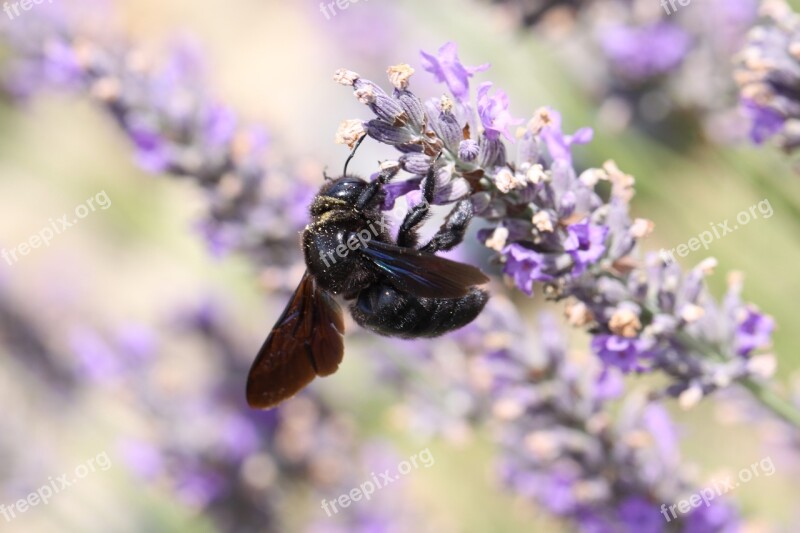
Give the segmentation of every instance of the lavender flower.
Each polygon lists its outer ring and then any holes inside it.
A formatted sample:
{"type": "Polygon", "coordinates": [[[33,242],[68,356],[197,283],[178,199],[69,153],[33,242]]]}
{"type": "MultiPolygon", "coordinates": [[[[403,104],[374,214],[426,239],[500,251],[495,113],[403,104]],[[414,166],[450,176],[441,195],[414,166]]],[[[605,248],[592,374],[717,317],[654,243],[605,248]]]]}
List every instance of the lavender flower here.
{"type": "Polygon", "coordinates": [[[490,82],[485,82],[479,86],[478,91],[477,110],[487,139],[495,141],[502,135],[510,141],[514,139],[508,129],[508,128],[523,122],[520,120],[512,118],[508,111],[508,96],[503,90],[497,90],[494,96],[487,95],[493,84],[490,82]]]}
{"type": "Polygon", "coordinates": [[[774,139],[777,145],[790,154],[800,145],[800,102],[797,95],[800,84],[800,54],[798,48],[800,41],[800,17],[784,0],[769,0],[764,2],[761,11],[762,19],[749,34],[747,42],[738,57],[736,79],[739,84],[743,110],[751,122],[751,139],[759,145],[769,139],[774,139]]]}
{"type": "Polygon", "coordinates": [[[469,98],[469,79],[477,73],[487,70],[489,67],[489,63],[474,67],[464,66],[459,60],[455,43],[449,41],[441,47],[436,55],[422,52],[424,69],[434,75],[438,82],[445,83],[450,91],[459,102],[466,102],[469,98]]]}
{"type": "Polygon", "coordinates": [[[758,0],[711,0],[690,6],[642,0],[584,0],[562,1],[527,0],[493,0],[520,25],[530,27],[537,37],[547,39],[564,66],[572,72],[575,79],[601,105],[600,121],[615,129],[621,129],[631,123],[647,134],[656,136],[664,142],[674,142],[675,137],[685,137],[687,128],[696,128],[698,135],[714,142],[726,143],[744,140],[747,125],[736,111],[736,91],[731,79],[730,57],[742,46],[746,32],[756,20],[758,0]],[[679,135],[671,128],[673,123],[681,123],[679,135]]]}
{"type": "Polygon", "coordinates": [[[667,22],[658,22],[653,24],[634,27],[626,26],[614,26],[603,29],[602,46],[614,69],[628,79],[637,81],[650,79],[675,70],[685,58],[691,43],[691,39],[687,32],[674,24],[667,22]]]}
{"type": "Polygon", "coordinates": [[[511,278],[519,289],[529,296],[533,296],[533,283],[536,281],[551,281],[555,277],[542,270],[545,265],[546,257],[539,253],[531,249],[525,247],[517,243],[512,243],[502,250],[502,253],[506,259],[503,272],[511,278]]]}
{"type": "MultiPolygon", "coordinates": [[[[533,295],[535,283],[542,281],[547,298],[568,301],[574,325],[589,327],[596,337],[592,345],[604,363],[629,371],[665,372],[673,380],[666,392],[679,397],[686,408],[710,392],[738,381],[748,386],[772,374],[764,360],[773,358],[770,354],[759,355],[755,349],[768,348],[771,327],[756,319],[742,321],[748,305],[738,299],[739,288],[733,284],[723,311],[705,287],[704,278],[712,272],[716,262],[707,260],[685,274],[675,262],[667,262],[650,254],[642,262],[637,242],[652,231],[652,223],[643,219],[631,220],[628,213],[635,181],[612,162],[577,173],[568,156],[572,141],[555,142],[555,132],[561,130],[550,109],[540,109],[518,135],[516,160],[510,160],[496,131],[476,127],[484,121],[469,114],[470,102],[450,104],[446,99],[429,101],[426,106],[408,87],[411,67],[399,66],[389,69],[408,73],[392,97],[352,71],[338,70],[335,79],[354,88],[357,98],[366,90],[381,97],[366,102],[377,118],[363,122],[366,135],[398,149],[401,168],[419,174],[422,164],[439,154],[436,165],[440,170],[437,189],[461,180],[469,184],[475,213],[493,225],[477,235],[503,265],[503,270],[524,293],[533,295]],[[467,131],[481,152],[471,162],[461,158],[460,142],[467,131]],[[610,183],[610,196],[602,198],[595,188],[601,180],[610,183]],[[421,108],[427,107],[426,120],[409,120],[421,108]],[[385,119],[394,112],[394,125],[385,119]]],[[[794,424],[800,422],[796,412],[788,417],[794,424]]],[[[786,419],[787,411],[779,408],[775,411],[786,419]]],[[[584,129],[575,137],[588,140],[584,129]]]]}
{"type": "MultiPolygon", "coordinates": [[[[173,362],[165,349],[158,358],[145,359],[126,357],[130,335],[108,335],[87,326],[80,327],[82,342],[74,344],[74,371],[84,385],[126,393],[141,410],[146,437],[132,433],[118,440],[118,454],[135,475],[148,484],[170,487],[179,503],[206,514],[221,531],[282,530],[287,519],[282,488],[291,483],[311,491],[305,504],[313,506],[305,525],[309,531],[321,530],[315,522],[343,530],[369,531],[364,524],[404,523],[397,512],[404,491],[395,487],[390,498],[381,498],[356,513],[340,513],[329,518],[319,507],[318,501],[347,492],[375,469],[367,446],[362,456],[349,419],[332,411],[321,398],[305,394],[271,411],[254,411],[246,405],[241,389],[249,359],[220,305],[209,299],[194,307],[181,310],[162,331],[172,334],[168,337],[200,347],[194,354],[213,370],[211,375],[176,376],[169,384],[157,378],[173,362]],[[114,377],[86,373],[82,366],[89,356],[95,362],[102,351],[104,362],[113,361],[114,377]]],[[[157,341],[139,326],[137,336],[157,341]]]]}
{"type": "Polygon", "coordinates": [[[617,420],[610,419],[604,409],[606,400],[598,389],[603,386],[592,366],[580,368],[572,361],[552,319],[544,318],[540,330],[542,343],[532,353],[519,338],[508,337],[488,363],[493,382],[492,392],[493,412],[497,420],[502,453],[500,472],[509,488],[545,507],[549,512],[572,521],[581,532],[643,531],[735,531],[739,519],[729,503],[716,500],[714,512],[721,519],[715,522],[702,518],[707,512],[699,510],[697,514],[673,516],[661,506],[696,490],[682,471],[675,430],[664,408],[635,394],[625,398],[617,420]]]}
{"type": "Polygon", "coordinates": [[[617,369],[601,370],[597,362],[577,361],[575,354],[570,353],[553,318],[545,314],[539,328],[529,328],[512,304],[501,295],[496,294],[476,321],[454,334],[452,339],[437,339],[412,346],[398,345],[398,357],[382,362],[385,381],[397,385],[406,400],[398,415],[416,433],[439,434],[459,442],[472,434],[464,428],[483,423],[491,428],[499,446],[496,473],[505,486],[523,499],[564,520],[575,530],[589,532],[650,531],[731,532],[739,529],[738,511],[725,500],[715,500],[711,508],[674,516],[661,504],[675,502],[698,490],[690,481],[678,449],[678,434],[665,408],[641,394],[626,395],[615,419],[609,415],[608,404],[622,397],[617,369]],[[431,385],[415,379],[416,373],[437,376],[442,390],[431,394],[431,385]]]}
{"type": "Polygon", "coordinates": [[[306,222],[305,210],[318,178],[277,165],[266,167],[268,136],[261,128],[242,124],[233,111],[212,97],[205,88],[205,72],[197,47],[186,41],[178,42],[160,62],[146,58],[140,50],[82,33],[63,19],[37,11],[14,23],[13,32],[27,30],[24,40],[11,35],[10,42],[16,53],[4,83],[11,93],[20,94],[14,87],[27,86],[27,95],[53,85],[89,95],[116,121],[135,149],[135,162],[146,172],[193,179],[204,190],[210,205],[209,215],[196,225],[216,256],[235,250],[249,254],[258,266],[268,272],[271,287],[288,287],[297,282],[289,267],[300,264],[300,255],[296,253],[296,235],[306,222]]]}

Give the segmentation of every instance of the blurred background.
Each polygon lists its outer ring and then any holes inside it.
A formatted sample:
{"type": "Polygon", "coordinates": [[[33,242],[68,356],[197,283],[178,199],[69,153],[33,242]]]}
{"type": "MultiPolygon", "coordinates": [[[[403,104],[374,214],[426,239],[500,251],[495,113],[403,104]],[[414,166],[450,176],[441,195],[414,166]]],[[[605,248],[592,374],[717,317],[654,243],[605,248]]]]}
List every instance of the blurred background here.
{"type": "MultiPolygon", "coordinates": [[[[404,344],[367,335],[348,319],[345,362],[336,376],[315,382],[307,393],[274,412],[256,413],[245,408],[243,393],[247,369],[301,275],[297,215],[274,218],[285,245],[257,263],[244,254],[213,253],[197,224],[206,216],[210,198],[192,182],[142,170],[125,135],[96,102],[75,91],[33,90],[8,95],[0,105],[0,247],[13,248],[91,198],[110,201],[18,261],[0,260],[0,398],[0,504],[10,505],[46,484],[105,454],[112,466],[95,470],[43,503],[0,521],[1,531],[570,531],[574,528],[522,494],[506,490],[497,471],[498,448],[492,423],[482,423],[477,399],[453,384],[475,378],[456,341],[444,339],[434,345],[404,344]],[[320,506],[425,449],[436,459],[432,466],[417,468],[367,500],[329,516],[320,506]],[[411,352],[435,350],[454,374],[433,373],[411,352]],[[414,391],[413,380],[431,384],[424,396],[414,391]]],[[[755,3],[732,23],[730,51],[709,43],[726,31],[728,2],[693,2],[668,17],[689,27],[684,61],[665,59],[679,44],[663,42],[633,52],[654,57],[630,63],[651,65],[635,77],[603,41],[602,17],[652,16],[664,9],[656,2],[618,2],[615,8],[584,12],[580,2],[558,2],[542,16],[524,18],[531,2],[362,0],[332,14],[317,2],[257,0],[55,2],[89,35],[113,36],[115,43],[140,47],[157,63],[178,40],[201,50],[207,90],[249,124],[264,125],[270,159],[296,173],[272,173],[277,203],[294,179],[312,191],[322,183],[322,171],[338,172],[349,150],[332,142],[340,121],[367,116],[348,90],[331,82],[332,71],[343,66],[382,83],[387,66],[407,62],[418,70],[411,83],[416,93],[436,97],[443,91],[421,67],[419,54],[454,40],[465,65],[492,64],[476,81],[490,80],[509,93],[512,115],[526,117],[545,104],[562,112],[565,132],[592,126],[595,141],[574,151],[582,166],[599,166],[610,158],[638,180],[632,215],[654,220],[655,230],[645,247],[670,249],[767,198],[775,215],[754,221],[679,262],[689,268],[711,254],[721,263],[711,282],[716,295],[724,290],[727,271],[742,271],[746,277],[745,296],[775,318],[774,352],[779,359],[778,382],[789,395],[798,369],[800,280],[795,272],[800,260],[800,180],[790,160],[776,150],[750,145],[739,110],[729,61],[755,16],[755,3]]],[[[666,404],[674,415],[685,472],[699,485],[770,456],[777,471],[742,485],[728,496],[739,506],[745,531],[795,531],[798,523],[797,447],[777,424],[754,413],[735,394],[688,411],[666,404]]],[[[513,301],[534,343],[541,311],[563,315],[561,306],[515,294],[513,301]]],[[[387,147],[366,141],[350,168],[366,176],[393,153],[387,147]]],[[[587,336],[563,326],[571,354],[580,361],[588,351],[587,336]]],[[[5,23],[14,30],[49,6],[46,2],[5,23]]],[[[18,46],[3,46],[4,66],[14,65],[18,46]]],[[[504,303],[505,284],[496,276],[492,292],[504,303]]],[[[481,262],[484,253],[476,243],[463,251],[481,262]]],[[[630,378],[630,388],[647,388],[649,379],[630,378]]]]}

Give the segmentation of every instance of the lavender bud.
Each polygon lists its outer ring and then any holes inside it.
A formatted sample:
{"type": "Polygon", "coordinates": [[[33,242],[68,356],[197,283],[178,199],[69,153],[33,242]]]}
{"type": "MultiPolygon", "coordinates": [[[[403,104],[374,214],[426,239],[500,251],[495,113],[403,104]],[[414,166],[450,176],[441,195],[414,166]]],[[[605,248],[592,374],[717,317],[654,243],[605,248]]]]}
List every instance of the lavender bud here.
{"type": "Polygon", "coordinates": [[[404,154],[399,159],[402,169],[410,173],[424,176],[428,171],[431,161],[430,157],[421,153],[415,153],[411,154],[404,154]]]}
{"type": "Polygon", "coordinates": [[[459,144],[458,153],[459,158],[466,162],[471,162],[475,160],[478,156],[480,152],[480,148],[477,142],[471,139],[462,140],[459,144]]]}
{"type": "Polygon", "coordinates": [[[354,94],[361,103],[368,105],[377,117],[392,125],[399,126],[406,124],[408,119],[400,103],[388,95],[378,86],[367,80],[359,79],[354,82],[355,89],[354,94]]]}
{"type": "Polygon", "coordinates": [[[392,145],[399,145],[419,142],[419,139],[410,131],[404,127],[396,127],[381,120],[373,119],[366,123],[367,130],[367,134],[379,142],[392,145]]]}
{"type": "Polygon", "coordinates": [[[455,152],[458,148],[460,142],[463,138],[463,134],[462,129],[454,115],[449,111],[442,110],[439,115],[431,121],[431,127],[437,135],[444,143],[448,150],[455,152]]]}
{"type": "Polygon", "coordinates": [[[506,161],[506,151],[505,146],[501,140],[497,139],[493,140],[481,135],[479,143],[480,151],[478,159],[480,166],[487,168],[491,168],[505,165],[506,161]]]}
{"type": "Polygon", "coordinates": [[[425,112],[421,100],[408,90],[394,90],[394,98],[400,103],[404,110],[408,119],[410,126],[417,130],[422,130],[425,123],[425,112]]]}

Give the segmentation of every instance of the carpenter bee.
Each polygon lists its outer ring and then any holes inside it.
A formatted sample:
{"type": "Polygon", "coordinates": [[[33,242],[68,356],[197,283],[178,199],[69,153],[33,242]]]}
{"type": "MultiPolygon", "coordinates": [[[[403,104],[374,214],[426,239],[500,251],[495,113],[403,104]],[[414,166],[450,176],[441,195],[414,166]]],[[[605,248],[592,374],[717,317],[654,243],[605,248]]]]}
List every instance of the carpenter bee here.
{"type": "Polygon", "coordinates": [[[435,252],[450,250],[462,241],[472,214],[472,204],[468,198],[457,203],[434,236],[425,244],[419,245],[418,229],[428,215],[435,189],[434,160],[424,181],[423,201],[408,210],[399,228],[396,240],[392,239],[380,209],[384,198],[383,186],[399,173],[399,164],[383,165],[376,179],[370,182],[347,173],[347,165],[355,152],[355,148],[346,162],[343,175],[324,184],[310,206],[311,222],[302,233],[302,246],[307,269],[291,299],[258,353],[248,376],[246,396],[250,407],[266,409],[273,407],[297,393],[317,376],[326,376],[335,372],[343,358],[343,317],[333,295],[339,295],[350,302],[350,312],[358,324],[381,335],[405,338],[434,337],[462,327],[474,320],[488,301],[488,292],[476,287],[489,281],[478,268],[436,256],[435,252]]]}

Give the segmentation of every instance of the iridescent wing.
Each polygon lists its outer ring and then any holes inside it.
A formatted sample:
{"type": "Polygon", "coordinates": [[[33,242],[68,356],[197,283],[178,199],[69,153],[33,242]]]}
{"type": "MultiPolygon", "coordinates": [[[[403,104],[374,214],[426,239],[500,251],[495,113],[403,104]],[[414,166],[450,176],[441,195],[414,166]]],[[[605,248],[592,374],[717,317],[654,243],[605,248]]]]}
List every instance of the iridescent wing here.
{"type": "Polygon", "coordinates": [[[306,272],[284,311],[261,348],[249,372],[246,395],[250,407],[265,409],[273,407],[297,393],[317,376],[326,376],[335,372],[342,360],[344,348],[343,340],[344,324],[340,307],[327,292],[318,288],[313,276],[306,272]]]}
{"type": "Polygon", "coordinates": [[[472,286],[488,283],[489,279],[478,269],[470,265],[453,261],[436,255],[373,240],[360,250],[397,288],[419,297],[440,298],[459,298],[468,294],[472,286]]]}

